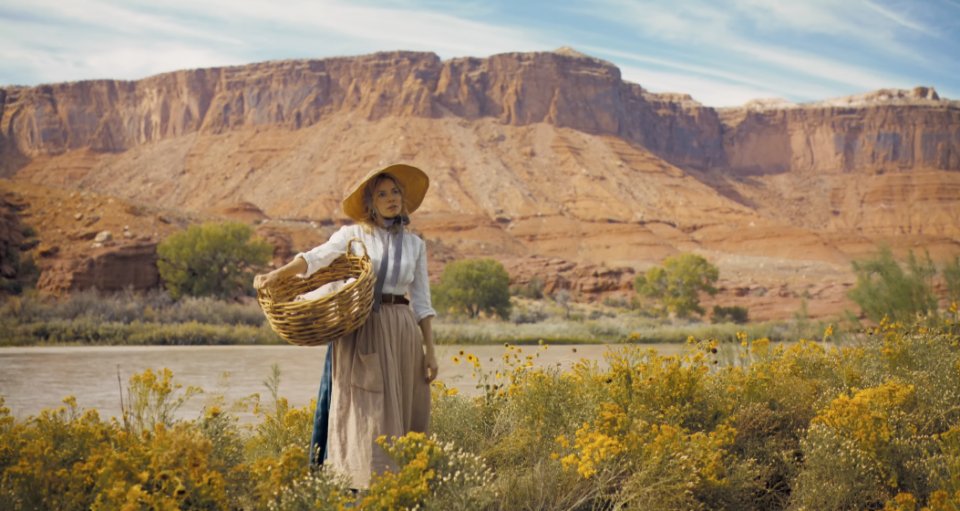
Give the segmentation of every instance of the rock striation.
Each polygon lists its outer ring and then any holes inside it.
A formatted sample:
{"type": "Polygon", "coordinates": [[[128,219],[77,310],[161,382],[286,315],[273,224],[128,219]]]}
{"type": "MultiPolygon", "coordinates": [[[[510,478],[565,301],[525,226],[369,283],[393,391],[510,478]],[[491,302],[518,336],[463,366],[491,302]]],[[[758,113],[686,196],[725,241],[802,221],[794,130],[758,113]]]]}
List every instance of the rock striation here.
{"type": "Polygon", "coordinates": [[[9,150],[31,157],[60,154],[83,147],[97,152],[122,152],[140,145],[195,133],[215,134],[243,127],[282,125],[294,130],[312,126],[339,112],[350,111],[372,122],[392,115],[437,118],[452,114],[469,121],[488,116],[512,126],[546,123],[596,134],[610,134],[636,142],[662,155],[694,166],[707,166],[721,157],[718,114],[683,95],[655,95],[621,79],[620,70],[610,63],[561,49],[557,52],[500,54],[485,59],[465,58],[442,61],[433,53],[387,52],[358,57],[267,62],[244,66],[176,71],[136,81],[98,80],[0,89],[0,130],[9,150]]]}
{"type": "Polygon", "coordinates": [[[93,249],[67,257],[59,257],[45,267],[36,288],[58,295],[90,288],[95,288],[102,291],[120,291],[127,288],[140,291],[158,287],[161,282],[157,265],[158,256],[155,242],[131,242],[118,245],[93,249]]]}

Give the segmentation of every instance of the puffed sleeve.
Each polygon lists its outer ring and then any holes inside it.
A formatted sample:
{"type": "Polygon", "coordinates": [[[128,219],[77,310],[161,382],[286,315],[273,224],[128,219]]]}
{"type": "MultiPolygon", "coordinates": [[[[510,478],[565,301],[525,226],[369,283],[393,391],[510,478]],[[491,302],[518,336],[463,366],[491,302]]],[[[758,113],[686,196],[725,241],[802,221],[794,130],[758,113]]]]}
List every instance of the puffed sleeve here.
{"type": "Polygon", "coordinates": [[[314,248],[309,251],[299,253],[296,257],[302,257],[307,264],[307,269],[305,273],[296,275],[304,279],[308,277],[319,269],[328,266],[336,258],[346,253],[348,241],[353,237],[353,226],[343,226],[340,230],[334,233],[327,242],[314,248]]]}
{"type": "Polygon", "coordinates": [[[409,288],[411,303],[417,322],[428,316],[435,316],[436,312],[432,307],[431,301],[430,286],[428,275],[427,266],[426,247],[425,243],[419,242],[419,251],[417,259],[412,282],[409,288]]]}

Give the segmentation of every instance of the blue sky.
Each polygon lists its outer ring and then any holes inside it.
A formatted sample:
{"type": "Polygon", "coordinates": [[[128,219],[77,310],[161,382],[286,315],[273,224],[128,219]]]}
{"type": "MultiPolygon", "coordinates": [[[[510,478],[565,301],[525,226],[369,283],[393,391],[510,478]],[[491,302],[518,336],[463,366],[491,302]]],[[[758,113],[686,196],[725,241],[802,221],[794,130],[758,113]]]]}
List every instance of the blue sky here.
{"type": "Polygon", "coordinates": [[[709,106],[734,106],[752,99],[777,97],[797,102],[813,101],[884,88],[935,87],[941,96],[960,100],[960,0],[594,0],[578,2],[563,0],[384,0],[380,2],[353,0],[0,0],[0,85],[24,85],[101,78],[135,79],[178,69],[242,64],[267,60],[357,55],[396,49],[436,52],[443,59],[465,56],[483,57],[502,52],[548,51],[565,45],[611,62],[621,68],[624,78],[655,92],[684,92],[709,106]]]}

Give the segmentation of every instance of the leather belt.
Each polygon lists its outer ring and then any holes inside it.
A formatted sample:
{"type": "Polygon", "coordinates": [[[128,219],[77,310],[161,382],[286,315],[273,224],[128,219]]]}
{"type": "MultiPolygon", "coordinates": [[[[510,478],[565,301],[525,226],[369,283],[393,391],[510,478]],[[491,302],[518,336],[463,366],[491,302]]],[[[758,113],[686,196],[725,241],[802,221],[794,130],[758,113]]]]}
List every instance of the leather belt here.
{"type": "Polygon", "coordinates": [[[404,295],[382,294],[382,304],[397,304],[406,305],[410,303],[408,299],[404,295]]]}

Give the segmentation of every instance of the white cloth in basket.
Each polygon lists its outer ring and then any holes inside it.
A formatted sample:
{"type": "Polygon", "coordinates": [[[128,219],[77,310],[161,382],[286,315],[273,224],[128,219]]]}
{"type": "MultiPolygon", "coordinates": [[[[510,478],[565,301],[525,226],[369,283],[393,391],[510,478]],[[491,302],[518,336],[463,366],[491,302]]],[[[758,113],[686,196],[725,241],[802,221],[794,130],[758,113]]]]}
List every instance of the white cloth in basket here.
{"type": "Polygon", "coordinates": [[[297,296],[294,301],[314,300],[334,293],[340,290],[347,285],[356,281],[356,278],[348,278],[350,279],[334,281],[323,285],[316,289],[297,296]]]}
{"type": "MultiPolygon", "coordinates": [[[[417,322],[428,316],[436,316],[436,311],[432,308],[427,267],[426,246],[422,239],[407,231],[403,237],[403,253],[399,278],[395,287],[386,282],[382,293],[400,295],[409,295],[410,300],[417,322]]],[[[348,241],[352,238],[359,238],[366,247],[375,273],[380,266],[384,243],[390,243],[391,239],[383,229],[376,228],[370,233],[365,232],[360,225],[344,226],[330,237],[329,241],[297,256],[303,258],[307,265],[307,271],[297,276],[305,278],[321,268],[327,266],[337,257],[347,252],[348,241]]],[[[391,256],[387,268],[387,275],[392,275],[394,262],[391,256]]],[[[363,254],[358,243],[351,246],[354,254],[363,254]]]]}

